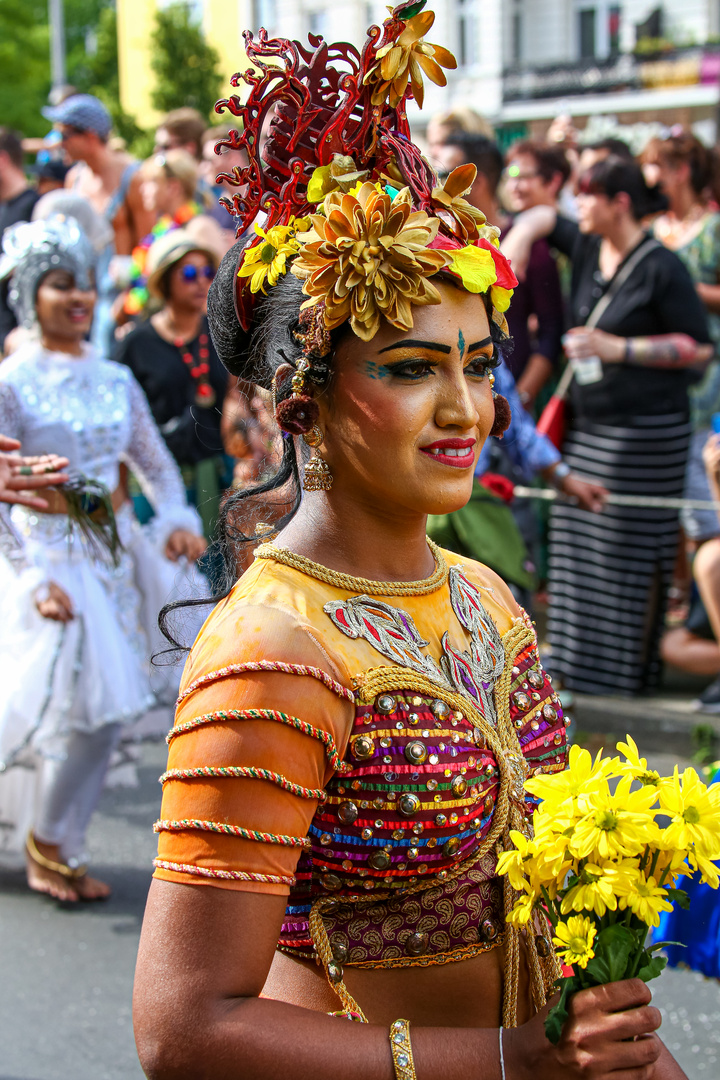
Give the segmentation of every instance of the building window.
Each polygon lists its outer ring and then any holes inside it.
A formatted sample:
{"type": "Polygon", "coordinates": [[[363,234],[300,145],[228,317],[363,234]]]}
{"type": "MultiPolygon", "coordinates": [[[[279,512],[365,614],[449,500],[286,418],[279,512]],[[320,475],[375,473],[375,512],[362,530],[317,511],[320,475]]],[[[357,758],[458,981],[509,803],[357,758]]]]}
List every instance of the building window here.
{"type": "Polygon", "coordinates": [[[477,49],[477,0],[457,0],[458,50],[458,61],[459,67],[471,67],[477,64],[478,60],[477,49]]]}
{"type": "Polygon", "coordinates": [[[590,59],[595,57],[596,53],[596,38],[595,34],[596,18],[596,8],[591,8],[578,11],[579,33],[579,53],[581,59],[590,59]]]}
{"type": "Polygon", "coordinates": [[[523,15],[521,5],[516,5],[512,13],[511,20],[511,50],[513,62],[520,62],[523,58],[523,15]]]}
{"type": "Polygon", "coordinates": [[[593,59],[615,56],[620,52],[621,6],[616,3],[609,3],[605,0],[597,0],[593,6],[588,6],[587,0],[580,0],[576,3],[578,52],[580,59],[593,59]]]}

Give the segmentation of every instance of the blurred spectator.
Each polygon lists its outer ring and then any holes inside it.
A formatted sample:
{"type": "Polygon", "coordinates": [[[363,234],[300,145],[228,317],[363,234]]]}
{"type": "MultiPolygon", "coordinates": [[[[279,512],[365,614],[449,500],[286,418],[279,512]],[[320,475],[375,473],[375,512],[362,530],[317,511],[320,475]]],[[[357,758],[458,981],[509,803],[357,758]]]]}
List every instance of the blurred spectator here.
{"type": "Polygon", "coordinates": [[[429,157],[435,163],[437,148],[443,146],[451,135],[461,133],[483,136],[491,141],[495,140],[495,132],[490,122],[483,116],[467,106],[459,106],[451,110],[435,115],[430,119],[426,132],[426,140],[429,157]]]}
{"type": "MultiPolygon", "coordinates": [[[[217,355],[209,334],[206,314],[207,294],[218,264],[217,253],[211,248],[205,248],[181,227],[166,233],[154,242],[147,255],[148,291],[163,305],[159,311],[128,334],[117,346],[115,358],[129,367],[144,390],[154,417],[169,448],[181,468],[189,500],[196,506],[202,518],[206,536],[210,537],[216,520],[220,494],[227,480],[220,426],[223,404],[228,384],[228,375],[217,355]]],[[[141,503],[135,500],[141,521],[144,515],[141,503]]]]}
{"type": "MultiPolygon", "coordinates": [[[[692,568],[696,586],[691,602],[689,615],[685,625],[668,631],[662,640],[662,656],[665,661],[682,670],[694,674],[716,677],[701,695],[696,705],[701,711],[720,713],[720,677],[720,637],[720,536],[703,543],[696,553],[692,568]]],[[[712,434],[703,448],[703,458],[712,499],[720,503],[720,435],[712,434]]]]}
{"type": "MultiPolygon", "coordinates": [[[[573,422],[562,450],[568,465],[615,493],[677,497],[682,495],[690,437],[688,391],[712,353],[704,309],[684,264],[643,230],[642,219],[665,208],[663,194],[647,186],[639,165],[610,156],[581,177],[578,224],[561,217],[549,206],[537,206],[520,214],[503,247],[520,269],[526,264],[531,243],[542,235],[572,259],[571,329],[564,340],[575,371],[572,393],[573,422]]],[[[677,511],[608,505],[599,521],[572,505],[553,508],[551,524],[549,635],[552,647],[552,670],[571,689],[585,692],[633,695],[658,683],[659,646],[677,546],[679,525],[677,511]]]]}
{"type": "Polygon", "coordinates": [[[198,111],[189,107],[183,107],[172,111],[166,115],[160,123],[156,131],[154,152],[158,154],[171,150],[180,149],[184,150],[193,156],[198,163],[202,160],[203,152],[203,137],[207,126],[206,122],[198,111]]]}
{"type": "Polygon", "coordinates": [[[231,380],[225,399],[221,424],[221,432],[225,449],[236,461],[233,472],[232,488],[243,489],[261,483],[277,471],[282,457],[282,437],[273,415],[270,394],[251,383],[231,380]]]}
{"type": "MultiPolygon", "coordinates": [[[[563,328],[563,308],[559,277],[547,243],[542,241],[533,246],[530,263],[515,293],[507,317],[514,344],[513,350],[504,358],[516,381],[521,400],[526,406],[531,404],[551,373],[559,355],[563,328]],[[531,317],[536,327],[535,340],[531,339],[529,324],[531,317]]],[[[503,159],[497,144],[483,136],[456,133],[449,135],[447,141],[436,148],[436,160],[445,174],[468,161],[476,166],[477,174],[474,184],[466,198],[486,215],[487,219],[505,232],[511,226],[511,219],[501,209],[497,200],[497,191],[504,165],[503,159]]],[[[561,185],[562,174],[554,178],[562,162],[562,152],[549,147],[547,156],[551,178],[544,186],[550,191],[561,185]]],[[[533,158],[523,166],[523,184],[527,171],[529,181],[538,171],[533,158]]]]}
{"type": "MultiPolygon", "coordinates": [[[[686,265],[707,312],[710,333],[715,346],[715,357],[708,366],[702,380],[690,389],[693,430],[685,494],[688,499],[709,500],[711,496],[702,455],[710,433],[712,416],[720,410],[720,363],[717,358],[720,341],[720,214],[707,205],[715,180],[715,156],[690,132],[650,141],[640,158],[645,173],[655,177],[669,202],[669,210],[653,220],[654,235],[679,256],[686,265]]],[[[681,516],[685,532],[691,541],[701,542],[720,533],[717,515],[713,511],[685,510],[681,516]]]]}
{"type": "MultiPolygon", "coordinates": [[[[563,305],[559,274],[546,240],[541,239],[533,245],[526,275],[515,294],[512,313],[507,313],[514,346],[507,362],[516,379],[519,397],[526,407],[533,404],[538,394],[553,374],[561,354],[561,337],[563,329],[563,305]],[[530,333],[531,320],[536,326],[534,334],[530,333]]],[[[560,146],[525,140],[513,145],[507,155],[505,193],[511,210],[517,212],[539,205],[556,207],[559,195],[570,175],[570,165],[564,150],[560,146]]]]}
{"type": "Polygon", "coordinates": [[[243,152],[225,147],[217,155],[215,148],[217,143],[228,138],[228,131],[226,127],[219,126],[206,131],[203,136],[203,157],[200,168],[202,178],[208,186],[213,195],[208,212],[225,231],[230,232],[234,242],[236,230],[235,216],[218,200],[220,195],[231,197],[242,189],[232,184],[225,180],[218,182],[216,178],[221,173],[232,173],[234,167],[242,168],[247,164],[246,157],[243,152]]]}
{"type": "MultiPolygon", "coordinates": [[[[0,238],[6,228],[18,222],[30,220],[33,208],[39,197],[37,191],[29,186],[23,168],[22,135],[5,127],[0,127],[0,238]]],[[[7,302],[8,284],[5,280],[0,285],[0,353],[4,351],[4,345],[7,334],[17,325],[15,317],[7,302]]]]}
{"type": "Polygon", "coordinates": [[[142,239],[133,251],[129,274],[129,291],[124,295],[121,312],[116,311],[116,319],[120,323],[143,312],[149,299],[147,284],[147,261],[150,248],[159,237],[172,230],[182,228],[202,246],[214,250],[218,263],[233,241],[233,237],[221,228],[194,198],[197,186],[198,164],[186,150],[177,149],[154,155],[143,163],[140,170],[142,198],[147,209],[157,220],[152,232],[142,239]]]}
{"type": "Polygon", "coordinates": [[[78,94],[67,98],[58,105],[45,108],[42,114],[54,123],[60,131],[66,156],[75,164],[66,177],[66,187],[87,199],[98,213],[103,215],[113,228],[114,239],[101,254],[97,268],[97,285],[98,297],[91,339],[103,356],[109,355],[113,340],[114,328],[112,308],[118,289],[116,284],[117,268],[113,268],[113,257],[118,256],[128,257],[139,240],[151,230],[154,221],[143,205],[137,173],[140,164],[128,154],[110,149],[108,142],[112,125],[110,114],[100,100],[92,95],[78,94]]]}
{"type": "Polygon", "coordinates": [[[42,196],[52,191],[64,188],[66,179],[70,166],[59,160],[51,159],[34,167],[32,171],[36,179],[36,188],[38,195],[42,196]]]}

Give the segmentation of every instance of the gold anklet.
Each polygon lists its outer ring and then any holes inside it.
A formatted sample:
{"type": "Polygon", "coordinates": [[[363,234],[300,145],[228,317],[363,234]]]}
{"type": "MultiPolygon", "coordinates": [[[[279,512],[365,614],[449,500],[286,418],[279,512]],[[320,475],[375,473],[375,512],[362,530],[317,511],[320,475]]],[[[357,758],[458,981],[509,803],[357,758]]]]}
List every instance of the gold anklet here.
{"type": "Polygon", "coordinates": [[[42,854],[37,847],[32,830],[28,834],[26,842],[26,849],[32,860],[38,865],[50,871],[57,873],[66,878],[71,880],[80,878],[86,875],[87,871],[87,865],[82,865],[74,869],[67,864],[57,862],[49,859],[42,854]]]}
{"type": "Polygon", "coordinates": [[[404,1019],[398,1019],[390,1026],[390,1043],[396,1080],[417,1080],[409,1031],[410,1023],[404,1019]]]}

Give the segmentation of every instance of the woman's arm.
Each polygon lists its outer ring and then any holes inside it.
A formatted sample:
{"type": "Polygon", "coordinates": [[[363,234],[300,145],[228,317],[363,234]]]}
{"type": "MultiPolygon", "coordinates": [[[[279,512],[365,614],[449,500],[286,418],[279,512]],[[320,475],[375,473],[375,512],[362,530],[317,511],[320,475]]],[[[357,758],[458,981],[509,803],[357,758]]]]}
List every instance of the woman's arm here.
{"type": "MultiPolygon", "coordinates": [[[[139,951],[134,998],[135,1033],[140,1061],[149,1080],[358,1080],[394,1080],[387,1026],[359,1024],[260,996],[271,965],[286,898],[154,881],[150,890],[139,951]]],[[[562,1041],[554,1048],[545,1037],[542,1013],[518,1029],[504,1032],[506,1078],[510,1080],[626,1080],[675,1080],[681,1073],[652,1068],[664,1051],[654,1032],[660,1025],[660,1013],[650,1006],[650,994],[644,983],[634,980],[575,995],[562,1041]]],[[[423,1080],[447,1080],[448,1076],[501,1080],[498,1029],[410,1028],[417,1072],[423,1080]]],[[[398,1017],[403,1016],[402,1001],[398,1001],[398,1017]]]]}
{"type": "Polygon", "coordinates": [[[514,220],[512,227],[501,242],[501,250],[511,262],[514,271],[519,280],[524,280],[526,274],[532,247],[537,240],[549,236],[554,230],[557,220],[557,211],[552,207],[543,205],[534,207],[519,213],[514,220]]]}
{"type": "Polygon", "coordinates": [[[565,348],[569,359],[580,359],[596,356],[606,364],[626,363],[633,366],[664,369],[702,368],[713,356],[713,346],[696,341],[687,334],[679,333],[627,338],[600,330],[576,327],[568,331],[564,339],[565,348]]]}
{"type": "MultiPolygon", "coordinates": [[[[198,538],[202,536],[202,526],[199,516],[194,508],[188,505],[181,474],[164,441],[152,416],[144,393],[132,374],[128,370],[127,375],[131,417],[131,427],[129,441],[124,456],[156,513],[156,527],[159,542],[164,546],[175,531],[198,538]]],[[[192,552],[188,552],[188,557],[193,557],[192,552]]]]}

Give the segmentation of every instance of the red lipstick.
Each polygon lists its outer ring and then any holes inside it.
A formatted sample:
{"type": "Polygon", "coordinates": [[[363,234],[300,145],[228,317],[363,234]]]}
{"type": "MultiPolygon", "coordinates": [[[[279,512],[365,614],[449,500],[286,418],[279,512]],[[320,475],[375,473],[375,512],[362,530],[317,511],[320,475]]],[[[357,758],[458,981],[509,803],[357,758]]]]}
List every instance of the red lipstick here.
{"type": "Polygon", "coordinates": [[[456,468],[466,469],[474,465],[476,438],[451,438],[437,441],[419,450],[427,456],[440,463],[456,468]]]}

